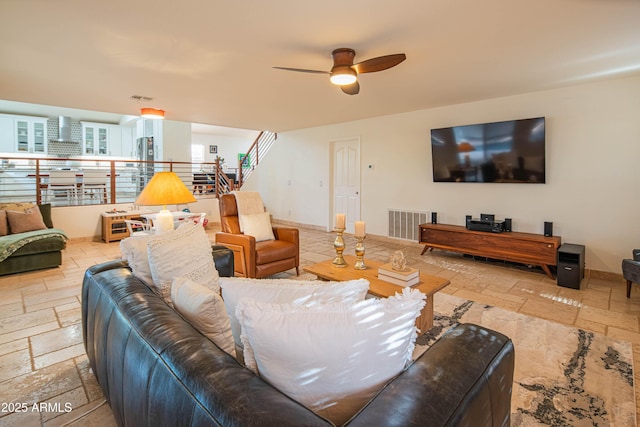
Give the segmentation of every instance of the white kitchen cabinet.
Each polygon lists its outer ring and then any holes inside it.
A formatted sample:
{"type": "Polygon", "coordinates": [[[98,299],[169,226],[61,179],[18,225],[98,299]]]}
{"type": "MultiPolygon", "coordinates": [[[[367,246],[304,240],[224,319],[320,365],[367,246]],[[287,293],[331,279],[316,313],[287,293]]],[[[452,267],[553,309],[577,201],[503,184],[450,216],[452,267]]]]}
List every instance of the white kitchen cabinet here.
{"type": "Polygon", "coordinates": [[[122,140],[121,127],[118,125],[111,125],[108,130],[109,136],[109,146],[108,155],[115,157],[122,157],[122,140]]]}
{"type": "Polygon", "coordinates": [[[0,153],[13,153],[15,150],[15,140],[14,121],[13,117],[0,116],[0,153]]]}
{"type": "Polygon", "coordinates": [[[83,155],[88,155],[105,156],[109,155],[109,143],[110,133],[109,131],[112,125],[87,122],[82,122],[82,135],[83,155]]]}
{"type": "Polygon", "coordinates": [[[131,127],[121,126],[116,124],[112,124],[85,122],[81,122],[82,126],[83,156],[90,156],[132,157],[134,137],[133,139],[134,129],[131,127]]]}
{"type": "Polygon", "coordinates": [[[121,134],[121,156],[129,158],[136,158],[136,154],[134,132],[134,128],[130,127],[120,126],[121,134]]]}
{"type": "Polygon", "coordinates": [[[47,152],[47,119],[43,118],[23,116],[14,116],[15,151],[19,153],[41,153],[43,154],[47,152]]]}

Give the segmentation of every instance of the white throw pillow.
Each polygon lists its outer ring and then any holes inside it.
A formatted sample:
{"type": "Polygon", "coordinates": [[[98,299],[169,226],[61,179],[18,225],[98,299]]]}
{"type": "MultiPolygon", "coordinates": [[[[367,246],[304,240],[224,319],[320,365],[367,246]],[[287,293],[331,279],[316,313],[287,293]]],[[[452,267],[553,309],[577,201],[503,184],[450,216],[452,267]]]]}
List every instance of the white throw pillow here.
{"type": "Polygon", "coordinates": [[[405,288],[401,294],[385,299],[369,299],[352,304],[321,304],[309,306],[269,304],[248,299],[241,301],[236,310],[241,326],[246,367],[254,371],[281,391],[337,425],[342,425],[366,404],[386,383],[397,375],[410,363],[417,335],[415,321],[425,303],[425,295],[417,290],[405,288]]]}
{"type": "Polygon", "coordinates": [[[184,276],[216,292],[220,289],[218,283],[219,276],[213,260],[211,244],[203,227],[197,224],[189,222],[182,224],[175,230],[150,237],[148,241],[147,249],[150,268],[154,286],[158,288],[165,301],[171,305],[171,285],[174,278],[184,276]]]}
{"type": "Polygon", "coordinates": [[[120,249],[123,256],[127,261],[134,275],[135,276],[149,286],[153,286],[153,281],[150,268],[147,250],[147,246],[150,236],[151,235],[140,235],[136,236],[131,236],[120,241],[120,249]]]}
{"type": "Polygon", "coordinates": [[[343,302],[352,303],[364,300],[369,288],[369,282],[364,279],[340,282],[312,281],[306,281],[282,279],[264,279],[230,278],[222,277],[219,281],[225,306],[229,317],[235,342],[239,349],[242,349],[242,343],[240,339],[240,325],[236,317],[236,308],[239,302],[246,298],[250,298],[257,301],[279,304],[295,304],[309,306],[321,303],[343,302]]]}
{"type": "Polygon", "coordinates": [[[224,351],[236,358],[235,346],[227,313],[222,299],[218,292],[213,291],[185,277],[178,277],[173,280],[171,291],[171,297],[175,309],[192,325],[224,351]]]}
{"type": "Polygon", "coordinates": [[[257,242],[275,239],[270,219],[270,215],[267,211],[263,213],[246,215],[239,215],[239,220],[241,228],[245,235],[254,236],[257,242]]]}

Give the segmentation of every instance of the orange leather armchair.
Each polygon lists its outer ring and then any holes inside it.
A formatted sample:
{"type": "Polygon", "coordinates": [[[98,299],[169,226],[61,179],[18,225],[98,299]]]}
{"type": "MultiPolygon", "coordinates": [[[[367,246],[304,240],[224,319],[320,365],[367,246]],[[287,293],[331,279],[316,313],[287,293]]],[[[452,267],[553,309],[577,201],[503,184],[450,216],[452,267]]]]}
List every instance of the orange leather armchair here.
{"type": "Polygon", "coordinates": [[[264,278],[294,268],[297,276],[299,273],[299,230],[294,228],[278,227],[273,227],[275,240],[257,242],[253,236],[243,234],[240,230],[236,200],[234,195],[230,194],[220,195],[219,206],[222,232],[216,233],[216,243],[227,247],[233,251],[236,276],[252,278],[264,278]]]}

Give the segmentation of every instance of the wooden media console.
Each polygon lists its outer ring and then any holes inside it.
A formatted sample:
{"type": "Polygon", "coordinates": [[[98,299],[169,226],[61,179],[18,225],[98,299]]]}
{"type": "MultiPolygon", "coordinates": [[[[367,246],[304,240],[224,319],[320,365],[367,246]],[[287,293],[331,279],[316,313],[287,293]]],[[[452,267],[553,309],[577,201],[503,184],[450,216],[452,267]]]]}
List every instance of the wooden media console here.
{"type": "Polygon", "coordinates": [[[540,266],[550,278],[554,280],[554,275],[549,266],[557,266],[557,251],[561,244],[561,238],[557,236],[545,236],[537,234],[516,232],[507,232],[497,233],[469,230],[463,226],[440,224],[420,224],[420,243],[425,245],[422,255],[428,250],[437,249],[447,250],[471,255],[497,259],[508,261],[540,266]]]}

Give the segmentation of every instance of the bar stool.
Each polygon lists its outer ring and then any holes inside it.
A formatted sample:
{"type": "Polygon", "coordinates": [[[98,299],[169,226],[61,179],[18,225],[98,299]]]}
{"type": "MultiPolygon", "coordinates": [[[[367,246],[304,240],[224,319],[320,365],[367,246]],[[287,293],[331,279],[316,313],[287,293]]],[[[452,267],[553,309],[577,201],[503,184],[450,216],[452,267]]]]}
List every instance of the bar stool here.
{"type": "MultiPolygon", "coordinates": [[[[107,204],[107,172],[103,170],[91,169],[87,169],[83,170],[82,187],[82,195],[89,194],[91,201],[93,201],[95,196],[101,197],[102,203],[107,204]]],[[[98,198],[98,203],[100,203],[100,198],[98,198]]],[[[82,201],[84,205],[84,196],[82,201]]]]}
{"type": "Polygon", "coordinates": [[[46,194],[45,194],[47,203],[55,201],[56,196],[62,192],[66,195],[67,203],[77,205],[78,203],[78,181],[75,171],[65,170],[51,170],[49,173],[49,177],[46,194]]]}

